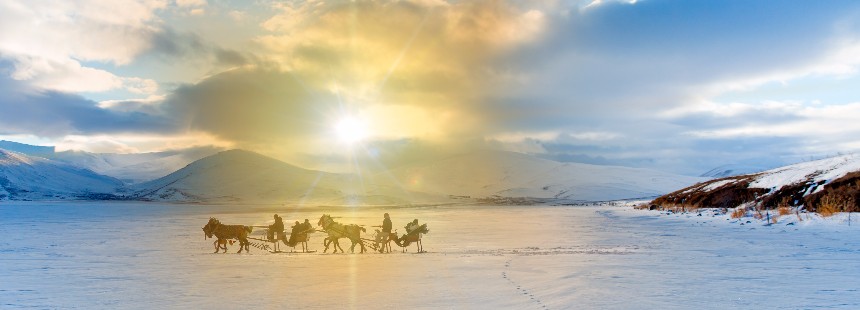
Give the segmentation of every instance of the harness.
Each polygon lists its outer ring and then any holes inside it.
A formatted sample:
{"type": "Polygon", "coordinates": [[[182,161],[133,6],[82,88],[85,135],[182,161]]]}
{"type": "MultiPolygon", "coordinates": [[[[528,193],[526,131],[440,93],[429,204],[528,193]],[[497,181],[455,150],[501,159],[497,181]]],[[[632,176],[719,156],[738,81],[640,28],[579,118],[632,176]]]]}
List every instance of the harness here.
{"type": "MultiPolygon", "coordinates": [[[[352,239],[346,231],[333,228],[332,226],[336,223],[333,219],[329,218],[329,222],[327,224],[325,223],[322,225],[323,229],[326,233],[329,233],[329,230],[341,234],[341,238],[346,238],[352,240],[352,239]]],[[[345,227],[348,225],[340,224],[345,227]]]]}
{"type": "MultiPolygon", "coordinates": [[[[204,230],[205,239],[210,238],[210,236],[214,236],[215,232],[216,231],[218,226],[222,225],[219,220],[215,220],[214,223],[207,224],[204,228],[209,227],[209,230],[204,230]]],[[[214,237],[217,238],[217,236],[214,237]]]]}
{"type": "Polygon", "coordinates": [[[328,223],[323,223],[322,227],[324,228],[322,229],[328,233],[329,230],[331,230],[337,233],[339,233],[345,237],[346,237],[347,233],[345,231],[337,229],[334,229],[332,226],[336,223],[333,219],[329,218],[328,221],[329,219],[328,223]]]}

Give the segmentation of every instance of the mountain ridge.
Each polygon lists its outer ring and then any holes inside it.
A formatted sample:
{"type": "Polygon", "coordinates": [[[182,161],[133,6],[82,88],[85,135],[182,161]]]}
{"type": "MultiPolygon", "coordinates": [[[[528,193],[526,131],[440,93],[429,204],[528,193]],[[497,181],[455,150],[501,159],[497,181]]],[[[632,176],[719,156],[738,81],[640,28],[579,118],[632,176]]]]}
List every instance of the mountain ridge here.
{"type": "Polygon", "coordinates": [[[522,197],[576,201],[596,201],[650,197],[654,197],[680,187],[704,180],[704,178],[682,176],[641,168],[596,165],[580,163],[563,163],[520,153],[501,151],[484,151],[453,156],[433,162],[398,168],[388,173],[400,180],[409,180],[404,184],[407,189],[415,191],[427,191],[453,195],[487,197],[493,196],[522,197]],[[429,185],[421,185],[422,181],[429,185]]]}
{"type": "Polygon", "coordinates": [[[702,177],[717,178],[721,178],[738,175],[750,174],[763,171],[768,170],[768,169],[758,166],[745,165],[739,164],[726,164],[714,168],[700,175],[702,177]]]}
{"type": "Polygon", "coordinates": [[[56,152],[46,158],[93,170],[92,171],[119,179],[129,185],[150,181],[162,177],[175,171],[194,161],[216,153],[217,149],[206,147],[194,147],[185,149],[155,152],[123,154],[113,153],[93,153],[81,151],[68,151],[56,152]]]}
{"type": "Polygon", "coordinates": [[[733,208],[741,206],[768,209],[787,207],[816,211],[822,208],[836,207],[843,211],[852,211],[860,202],[860,154],[851,154],[789,165],[761,172],[715,179],[695,184],[660,197],[652,201],[652,204],[663,206],[683,206],[693,208],[733,208]]]}
{"type": "Polygon", "coordinates": [[[81,168],[47,159],[7,150],[0,149],[0,200],[64,199],[114,198],[123,184],[120,180],[99,174],[87,169],[81,168]]]}
{"type": "Polygon", "coordinates": [[[440,160],[421,162],[366,176],[331,173],[300,168],[269,157],[243,150],[230,150],[199,160],[165,177],[134,187],[135,198],[162,201],[286,201],[335,203],[344,204],[390,203],[401,204],[499,197],[562,201],[594,201],[654,197],[677,188],[703,180],[703,178],[681,176],[647,169],[558,162],[519,153],[500,151],[482,151],[451,156],[440,160]]]}
{"type": "MultiPolygon", "coordinates": [[[[111,188],[99,187],[98,192],[112,199],[207,203],[221,202],[256,203],[282,202],[351,205],[360,204],[403,204],[460,201],[474,201],[486,198],[532,198],[541,201],[571,202],[594,201],[655,197],[675,189],[703,180],[703,178],[676,175],[647,169],[558,162],[521,153],[486,150],[450,156],[445,158],[403,165],[397,168],[367,175],[327,172],[307,169],[250,151],[236,149],[219,152],[194,161],[164,176],[148,181],[123,186],[120,180],[50,159],[39,160],[75,170],[88,177],[103,180],[110,180],[111,188]]],[[[61,197],[73,197],[76,192],[85,197],[90,190],[72,186],[67,189],[55,189],[48,192],[62,192],[61,197]]],[[[92,165],[96,165],[111,158],[107,156],[94,156],[92,165]]],[[[0,195],[12,197],[8,189],[16,190],[14,186],[4,186],[0,195]]],[[[16,182],[7,178],[1,182],[8,185],[16,182]]],[[[125,157],[121,162],[128,163],[125,157]]]]}

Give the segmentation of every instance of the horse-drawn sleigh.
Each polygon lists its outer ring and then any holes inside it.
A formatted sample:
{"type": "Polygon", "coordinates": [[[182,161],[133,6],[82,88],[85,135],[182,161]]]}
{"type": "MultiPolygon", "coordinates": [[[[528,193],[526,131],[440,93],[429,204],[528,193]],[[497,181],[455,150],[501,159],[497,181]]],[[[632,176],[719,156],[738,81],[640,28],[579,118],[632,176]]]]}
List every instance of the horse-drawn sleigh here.
{"type": "MultiPolygon", "coordinates": [[[[258,244],[251,243],[254,246],[272,253],[282,253],[280,246],[281,243],[289,247],[294,248],[289,252],[299,252],[294,250],[297,246],[301,246],[301,253],[310,253],[317,252],[314,250],[308,250],[307,244],[310,238],[310,234],[316,231],[313,228],[291,233],[288,238],[284,231],[274,233],[272,238],[263,238],[249,237],[249,239],[259,241],[264,243],[258,244]]],[[[261,227],[268,228],[268,226],[253,226],[256,227],[261,227]]]]}
{"type": "Polygon", "coordinates": [[[244,251],[249,252],[249,245],[273,253],[281,253],[279,241],[290,247],[302,246],[302,253],[312,253],[317,251],[308,250],[307,243],[310,238],[310,234],[314,232],[322,232],[327,235],[322,242],[325,247],[323,253],[327,252],[330,246],[334,249],[332,253],[345,252],[339,244],[339,240],[345,238],[351,241],[350,251],[354,253],[356,245],[360,245],[360,253],[365,253],[367,248],[383,253],[391,251],[391,241],[405,250],[408,246],[414,243],[418,246],[418,253],[424,253],[421,241],[421,236],[429,232],[426,225],[416,226],[417,229],[406,229],[410,232],[398,238],[396,232],[388,233],[377,230],[374,239],[362,238],[361,233],[367,231],[362,225],[337,223],[329,214],[323,214],[317,224],[322,230],[311,228],[298,231],[293,231],[288,239],[283,231],[268,232],[268,238],[260,238],[249,236],[255,227],[272,228],[267,226],[224,225],[217,219],[211,217],[209,221],[203,228],[205,238],[215,238],[213,245],[217,254],[221,249],[226,253],[228,243],[232,245],[237,239],[240,246],[238,253],[244,251]],[[263,243],[252,242],[248,240],[255,240],[263,243]]]}

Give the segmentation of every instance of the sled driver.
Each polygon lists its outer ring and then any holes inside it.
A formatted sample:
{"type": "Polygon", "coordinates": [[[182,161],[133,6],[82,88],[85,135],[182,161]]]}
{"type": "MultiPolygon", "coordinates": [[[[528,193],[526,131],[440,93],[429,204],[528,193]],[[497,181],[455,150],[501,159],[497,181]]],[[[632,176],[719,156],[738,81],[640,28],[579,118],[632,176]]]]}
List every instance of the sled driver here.
{"type": "Polygon", "coordinates": [[[418,229],[419,227],[418,223],[418,219],[414,219],[412,222],[408,223],[405,227],[407,234],[409,234],[418,229]]]}
{"type": "Polygon", "coordinates": [[[388,213],[384,213],[384,218],[382,226],[382,232],[386,234],[390,234],[392,230],[392,222],[390,218],[388,213]]]}
{"type": "Polygon", "coordinates": [[[278,238],[283,239],[284,226],[282,218],[277,214],[273,215],[275,223],[269,226],[268,235],[268,240],[273,241],[275,237],[276,232],[278,237],[278,238]]]}

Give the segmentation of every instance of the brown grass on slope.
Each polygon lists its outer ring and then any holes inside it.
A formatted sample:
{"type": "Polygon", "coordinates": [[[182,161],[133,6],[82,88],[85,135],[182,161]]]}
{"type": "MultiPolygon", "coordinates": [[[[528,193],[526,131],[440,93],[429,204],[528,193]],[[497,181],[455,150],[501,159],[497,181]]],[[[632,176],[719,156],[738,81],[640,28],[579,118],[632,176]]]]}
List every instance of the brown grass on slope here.
{"type": "Polygon", "coordinates": [[[754,203],[758,210],[766,210],[777,209],[780,215],[787,215],[793,209],[797,210],[800,206],[809,211],[826,213],[841,212],[860,212],[860,171],[848,174],[825,185],[825,181],[815,182],[810,180],[784,186],[775,190],[748,187],[757,175],[736,176],[706,181],[654,199],[651,204],[667,207],[672,206],[684,206],[685,209],[716,208],[728,209],[737,207],[745,203],[754,203]],[[730,180],[728,183],[707,191],[705,189],[713,184],[730,180]]]}
{"type": "Polygon", "coordinates": [[[682,204],[690,206],[692,208],[734,208],[746,202],[755,200],[755,199],[768,191],[767,189],[753,188],[747,188],[754,175],[747,175],[745,176],[736,176],[706,181],[666,195],[657,198],[651,203],[661,205],[677,205],[682,204]],[[704,188],[712,184],[729,180],[732,181],[709,191],[705,191],[704,188]]]}
{"type": "Polygon", "coordinates": [[[821,212],[819,209],[823,209],[824,212],[860,212],[860,171],[850,173],[829,183],[820,191],[805,197],[804,202],[807,210],[821,212]]]}

